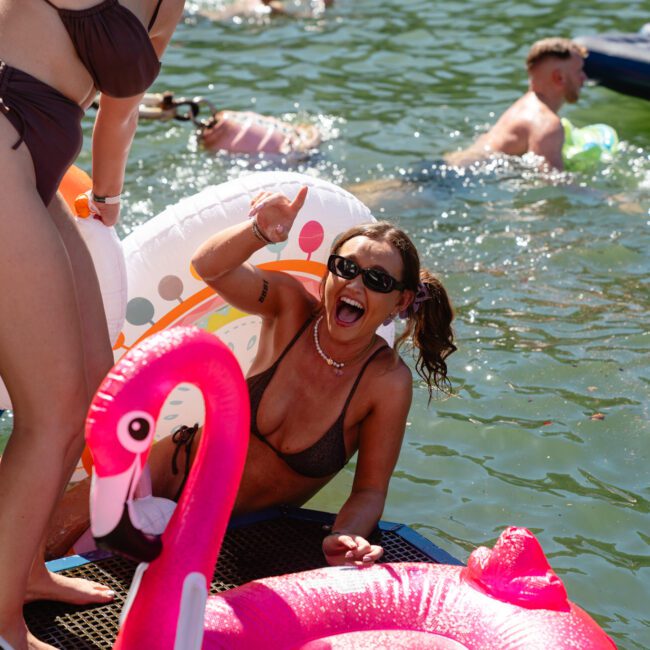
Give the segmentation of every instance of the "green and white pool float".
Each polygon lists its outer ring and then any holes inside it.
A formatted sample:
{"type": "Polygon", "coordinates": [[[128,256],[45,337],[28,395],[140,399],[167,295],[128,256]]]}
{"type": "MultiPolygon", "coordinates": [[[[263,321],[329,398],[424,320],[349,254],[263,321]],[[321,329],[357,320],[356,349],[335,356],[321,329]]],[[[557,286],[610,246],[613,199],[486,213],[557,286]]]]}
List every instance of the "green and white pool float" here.
{"type": "Polygon", "coordinates": [[[616,131],[609,125],[598,123],[579,128],[574,126],[568,119],[562,117],[561,121],[564,129],[565,139],[562,152],[565,168],[570,171],[589,171],[600,163],[609,161],[618,149],[619,141],[616,131]]]}

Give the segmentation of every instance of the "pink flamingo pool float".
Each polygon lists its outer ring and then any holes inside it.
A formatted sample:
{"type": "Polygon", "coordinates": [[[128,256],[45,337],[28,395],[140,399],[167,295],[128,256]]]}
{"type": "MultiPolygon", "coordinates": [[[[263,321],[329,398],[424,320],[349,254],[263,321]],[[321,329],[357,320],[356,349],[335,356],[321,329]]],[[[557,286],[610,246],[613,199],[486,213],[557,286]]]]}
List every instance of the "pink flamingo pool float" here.
{"type": "Polygon", "coordinates": [[[420,563],[386,564],[365,568],[331,567],[255,581],[209,598],[209,586],[245,462],[249,430],[249,409],[246,385],[234,355],[216,337],[196,328],[174,328],[152,336],[128,352],[116,365],[97,391],[87,419],[86,438],[94,460],[91,512],[93,533],[99,542],[140,560],[122,617],[115,649],[195,650],[213,648],[344,650],[367,648],[506,650],[609,650],[616,645],[586,613],[568,600],[563,584],[550,567],[536,538],[524,528],[508,528],[492,550],[482,547],[473,552],[466,567],[420,563]],[[205,431],[179,504],[161,539],[140,532],[132,499],[152,444],[155,422],[166,397],[179,382],[193,382],[203,393],[206,405],[205,431]]]}

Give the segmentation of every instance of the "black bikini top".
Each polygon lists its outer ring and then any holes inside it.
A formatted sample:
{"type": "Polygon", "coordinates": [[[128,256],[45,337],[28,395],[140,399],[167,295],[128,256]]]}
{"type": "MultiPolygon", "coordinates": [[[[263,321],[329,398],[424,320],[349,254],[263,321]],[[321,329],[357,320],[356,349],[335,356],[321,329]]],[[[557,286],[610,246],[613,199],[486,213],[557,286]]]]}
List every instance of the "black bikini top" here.
{"type": "Polygon", "coordinates": [[[264,443],[295,472],[309,478],[323,478],[336,473],[344,467],[348,461],[344,439],[344,423],[347,410],[366,369],[378,354],[388,347],[387,345],[380,347],[366,360],[358,374],[346,400],[344,407],[336,420],[316,442],[306,449],[292,454],[285,453],[273,446],[259,430],[257,424],[257,414],[263,396],[281,362],[314,318],[310,317],[293,338],[273,365],[266,370],[247,379],[251,410],[251,434],[264,443]]]}
{"type": "Polygon", "coordinates": [[[162,0],[158,1],[147,30],[132,11],[119,4],[118,0],[105,0],[88,9],[76,10],[58,8],[49,0],[43,0],[57,11],[70,37],[79,57],[91,76],[95,86],[99,91],[113,97],[120,98],[130,97],[144,92],[155,80],[160,70],[160,62],[149,37],[149,33],[157,17],[162,0]]]}

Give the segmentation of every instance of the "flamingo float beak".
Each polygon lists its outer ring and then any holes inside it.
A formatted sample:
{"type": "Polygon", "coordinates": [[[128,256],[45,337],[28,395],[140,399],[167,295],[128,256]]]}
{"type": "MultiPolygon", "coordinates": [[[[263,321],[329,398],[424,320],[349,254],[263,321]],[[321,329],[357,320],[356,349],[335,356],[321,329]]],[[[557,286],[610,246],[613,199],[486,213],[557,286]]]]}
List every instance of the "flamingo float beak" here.
{"type": "Polygon", "coordinates": [[[140,562],[151,562],[161,553],[162,547],[160,536],[144,533],[134,503],[135,491],[141,478],[153,437],[156,422],[149,413],[142,411],[131,411],[121,418],[116,428],[118,445],[113,438],[104,442],[87,436],[92,448],[107,444],[112,454],[98,454],[104,460],[96,463],[93,469],[90,498],[91,506],[91,530],[98,547],[113,551],[140,562]]]}
{"type": "Polygon", "coordinates": [[[137,514],[133,506],[132,494],[139,478],[138,458],[130,469],[121,475],[102,478],[93,472],[91,487],[91,510],[94,514],[91,525],[92,532],[98,547],[118,553],[138,562],[151,562],[159,556],[162,550],[161,536],[145,534],[138,526],[137,514]]]}

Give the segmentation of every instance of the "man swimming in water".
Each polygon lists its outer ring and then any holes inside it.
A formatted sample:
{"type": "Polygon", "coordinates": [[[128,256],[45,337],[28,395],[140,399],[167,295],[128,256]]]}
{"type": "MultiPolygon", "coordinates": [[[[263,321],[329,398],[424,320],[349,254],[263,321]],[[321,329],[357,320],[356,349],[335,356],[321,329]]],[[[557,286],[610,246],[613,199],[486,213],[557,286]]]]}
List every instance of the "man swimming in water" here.
{"type": "Polygon", "coordinates": [[[484,134],[468,149],[446,155],[446,163],[456,166],[466,166],[497,153],[515,156],[521,156],[529,152],[544,158],[548,165],[559,170],[563,170],[562,149],[564,142],[564,132],[558,112],[564,103],[574,103],[578,100],[581,88],[587,78],[582,68],[587,52],[585,48],[568,39],[555,37],[540,40],[533,44],[526,59],[529,81],[529,90],[503,113],[492,128],[484,134]]]}

